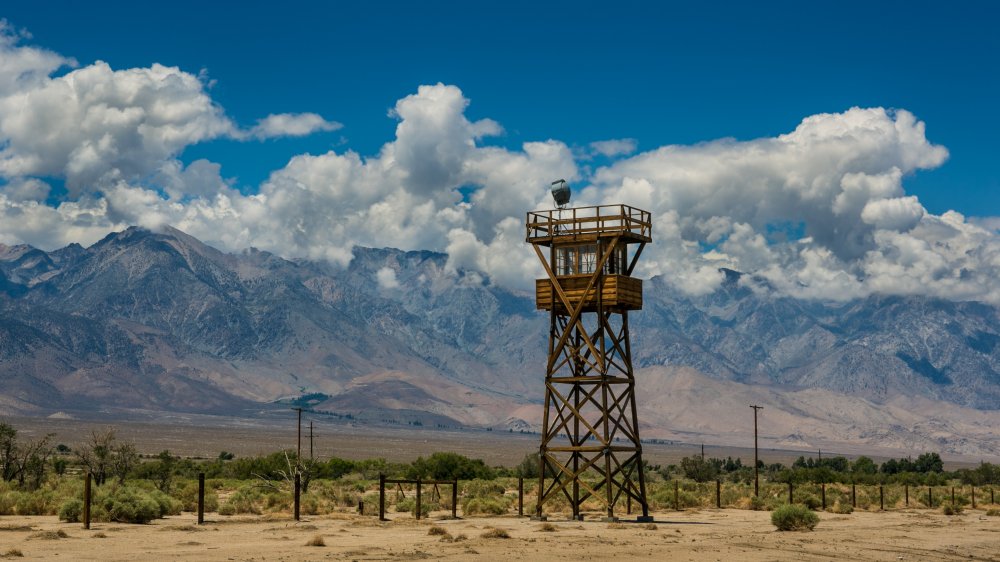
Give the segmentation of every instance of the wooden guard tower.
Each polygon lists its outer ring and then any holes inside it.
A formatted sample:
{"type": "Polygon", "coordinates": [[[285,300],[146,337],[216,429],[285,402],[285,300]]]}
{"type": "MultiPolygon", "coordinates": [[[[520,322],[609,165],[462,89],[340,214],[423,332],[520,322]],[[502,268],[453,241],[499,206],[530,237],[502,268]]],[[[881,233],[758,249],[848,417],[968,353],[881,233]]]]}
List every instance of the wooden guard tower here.
{"type": "Polygon", "coordinates": [[[582,502],[595,497],[606,509],[608,519],[614,517],[614,509],[620,500],[635,501],[642,509],[642,520],[650,520],[641,461],[642,457],[634,392],[634,380],[629,335],[628,312],[642,309],[642,282],[630,276],[645,245],[651,241],[651,213],[622,204],[528,212],[526,241],[532,244],[549,277],[536,280],[536,308],[550,312],[550,326],[536,516],[542,517],[544,502],[562,493],[569,501],[574,519],[580,519],[582,502]]]}

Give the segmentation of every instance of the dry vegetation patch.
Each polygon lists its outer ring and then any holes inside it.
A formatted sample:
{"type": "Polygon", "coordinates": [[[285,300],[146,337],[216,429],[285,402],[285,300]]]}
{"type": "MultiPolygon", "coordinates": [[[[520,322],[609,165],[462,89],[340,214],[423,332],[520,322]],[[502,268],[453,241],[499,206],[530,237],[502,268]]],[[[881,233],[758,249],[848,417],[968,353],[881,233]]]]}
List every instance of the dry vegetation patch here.
{"type": "Polygon", "coordinates": [[[8,549],[2,556],[1,554],[0,557],[5,558],[19,558],[24,556],[23,552],[19,549],[15,548],[8,549]]]}
{"type": "Polygon", "coordinates": [[[556,526],[551,523],[546,522],[540,525],[538,529],[539,532],[554,532],[558,530],[556,526]]]}
{"type": "Polygon", "coordinates": [[[494,539],[506,539],[510,538],[510,534],[506,530],[499,528],[494,528],[489,529],[480,535],[481,538],[494,539]]]}
{"type": "Polygon", "coordinates": [[[428,535],[435,536],[441,536],[450,534],[442,527],[434,525],[430,527],[428,531],[428,535]]]}
{"type": "Polygon", "coordinates": [[[31,539],[54,540],[65,538],[68,538],[69,535],[64,531],[60,529],[56,531],[41,531],[34,533],[27,538],[31,539]]]}
{"type": "Polygon", "coordinates": [[[34,529],[29,525],[13,525],[9,524],[0,526],[0,531],[22,532],[31,531],[34,529]]]}
{"type": "Polygon", "coordinates": [[[326,545],[324,540],[321,535],[317,535],[306,542],[306,546],[319,547],[325,547],[326,545]]]}

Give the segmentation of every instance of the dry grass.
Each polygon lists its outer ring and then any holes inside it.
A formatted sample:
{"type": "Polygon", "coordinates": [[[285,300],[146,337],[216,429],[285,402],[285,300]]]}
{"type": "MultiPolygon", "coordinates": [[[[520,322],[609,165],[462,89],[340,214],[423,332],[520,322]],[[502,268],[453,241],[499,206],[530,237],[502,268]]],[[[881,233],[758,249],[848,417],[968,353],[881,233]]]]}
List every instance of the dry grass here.
{"type": "Polygon", "coordinates": [[[511,538],[509,534],[506,530],[499,528],[491,528],[486,531],[479,536],[482,538],[492,539],[495,538],[502,539],[506,539],[511,538]]]}
{"type": "Polygon", "coordinates": [[[428,531],[428,535],[437,536],[441,536],[450,534],[442,527],[434,525],[430,527],[428,531]]]}
{"type": "Polygon", "coordinates": [[[319,547],[325,547],[326,545],[324,540],[321,535],[317,535],[305,543],[306,546],[319,547]]]}
{"type": "Polygon", "coordinates": [[[629,527],[628,526],[622,523],[616,522],[611,522],[613,523],[608,523],[607,528],[612,529],[626,529],[629,527]]]}
{"type": "Polygon", "coordinates": [[[546,522],[540,525],[538,529],[539,532],[554,532],[558,530],[556,526],[551,523],[546,522]]]}
{"type": "Polygon", "coordinates": [[[19,549],[15,548],[11,548],[4,553],[1,557],[6,558],[18,558],[24,556],[23,552],[19,549]]]}
{"type": "Polygon", "coordinates": [[[92,535],[93,538],[107,538],[107,536],[105,533],[101,532],[97,532],[92,535]]]}
{"type": "Polygon", "coordinates": [[[58,539],[67,538],[68,534],[64,531],[60,529],[56,531],[42,531],[34,533],[28,537],[29,539],[33,539],[54,540],[58,539]]]}
{"type": "Polygon", "coordinates": [[[657,530],[658,526],[654,523],[647,523],[642,526],[643,529],[648,530],[657,530]]]}
{"type": "Polygon", "coordinates": [[[22,532],[34,530],[30,525],[0,525],[0,531],[22,532]]]}
{"type": "Polygon", "coordinates": [[[988,510],[987,509],[986,514],[988,516],[1000,516],[1000,509],[996,508],[992,508],[988,510]]]}

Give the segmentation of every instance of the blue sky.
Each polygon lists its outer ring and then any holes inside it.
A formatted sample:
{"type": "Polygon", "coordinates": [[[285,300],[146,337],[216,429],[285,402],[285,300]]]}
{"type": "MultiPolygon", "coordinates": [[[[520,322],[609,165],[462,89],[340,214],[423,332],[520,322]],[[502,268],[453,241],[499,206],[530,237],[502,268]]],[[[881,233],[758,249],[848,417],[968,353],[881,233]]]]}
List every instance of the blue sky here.
{"type": "Polygon", "coordinates": [[[1000,303],[1000,175],[995,164],[1000,126],[1000,38],[996,2],[867,2],[643,3],[625,0],[611,3],[571,2],[280,2],[26,2],[2,7],[0,29],[0,242],[52,249],[75,241],[86,245],[131,225],[179,228],[225,251],[256,247],[282,255],[349,264],[355,245],[443,251],[450,279],[528,289],[540,266],[523,241],[524,211],[550,205],[546,186],[557,177],[570,180],[580,204],[626,202],[652,211],[656,241],[644,254],[641,276],[659,276],[686,293],[707,294],[722,284],[721,267],[752,273],[777,291],[804,298],[843,300],[875,294],[916,294],[1000,303]]]}
{"type": "Polygon", "coordinates": [[[664,3],[619,1],[611,3],[565,2],[319,2],[243,3],[24,2],[5,5],[2,16],[34,35],[30,42],[77,59],[83,65],[102,59],[115,68],[141,67],[157,62],[194,73],[204,68],[216,83],[210,94],[237,121],[245,124],[272,111],[315,112],[344,125],[339,131],[251,144],[222,138],[186,148],[180,159],[208,158],[222,164],[222,172],[250,190],[295,154],[349,148],[369,156],[392,137],[396,124],[386,111],[421,84],[457,84],[470,101],[469,118],[493,118],[505,128],[504,135],[485,142],[515,147],[528,140],[559,139],[573,146],[610,138],[636,138],[639,150],[732,137],[744,140],[790,132],[806,115],[872,106],[908,109],[927,124],[927,139],[950,150],[948,163],[905,180],[906,187],[934,214],[953,208],[969,215],[1000,215],[1000,173],[996,164],[1000,115],[1000,34],[996,33],[999,7],[993,2],[860,2],[664,3]]]}

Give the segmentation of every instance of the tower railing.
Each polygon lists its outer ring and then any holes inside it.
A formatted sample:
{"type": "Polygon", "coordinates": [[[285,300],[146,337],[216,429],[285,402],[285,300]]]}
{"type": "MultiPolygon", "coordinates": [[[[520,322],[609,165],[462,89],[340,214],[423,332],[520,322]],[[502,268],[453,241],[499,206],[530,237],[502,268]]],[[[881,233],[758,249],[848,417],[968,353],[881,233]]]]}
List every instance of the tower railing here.
{"type": "Polygon", "coordinates": [[[650,242],[652,233],[651,212],[622,204],[567,208],[527,212],[526,225],[526,241],[533,244],[548,245],[556,238],[563,241],[570,237],[575,241],[587,241],[607,237],[620,236],[629,241],[640,242],[650,242]]]}

